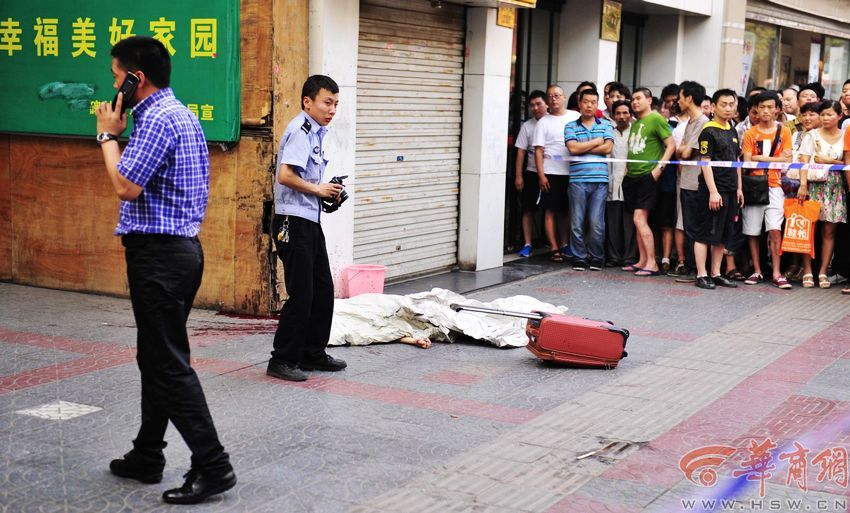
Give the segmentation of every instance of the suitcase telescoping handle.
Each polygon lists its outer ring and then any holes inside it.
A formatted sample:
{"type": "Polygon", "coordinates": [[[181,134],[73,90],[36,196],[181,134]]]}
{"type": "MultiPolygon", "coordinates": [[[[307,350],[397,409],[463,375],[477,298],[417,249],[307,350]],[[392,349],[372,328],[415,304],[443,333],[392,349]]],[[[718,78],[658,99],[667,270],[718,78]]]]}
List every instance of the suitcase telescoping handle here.
{"type": "Polygon", "coordinates": [[[544,314],[537,312],[528,313],[486,308],[469,305],[451,304],[450,307],[453,311],[458,312],[465,310],[473,312],[492,314],[523,318],[533,320],[542,320],[545,316],[544,314]]]}

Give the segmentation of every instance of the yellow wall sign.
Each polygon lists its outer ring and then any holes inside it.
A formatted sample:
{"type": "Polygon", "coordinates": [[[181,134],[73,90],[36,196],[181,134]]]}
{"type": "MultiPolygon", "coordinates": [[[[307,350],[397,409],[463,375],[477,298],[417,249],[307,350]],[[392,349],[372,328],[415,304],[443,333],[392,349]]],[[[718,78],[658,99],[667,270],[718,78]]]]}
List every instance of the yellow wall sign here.
{"type": "Polygon", "coordinates": [[[516,9],[512,7],[499,7],[497,13],[497,22],[496,22],[498,26],[506,27],[512,29],[515,27],[516,19],[516,9]]]}
{"type": "Polygon", "coordinates": [[[613,0],[604,0],[601,23],[601,39],[610,41],[619,42],[621,29],[622,5],[620,2],[613,0]]]}

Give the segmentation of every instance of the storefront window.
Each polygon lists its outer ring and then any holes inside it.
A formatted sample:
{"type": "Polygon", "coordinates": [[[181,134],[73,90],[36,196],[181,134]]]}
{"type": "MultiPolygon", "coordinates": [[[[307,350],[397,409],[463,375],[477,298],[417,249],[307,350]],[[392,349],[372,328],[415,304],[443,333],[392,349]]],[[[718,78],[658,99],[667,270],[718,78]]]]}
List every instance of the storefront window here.
{"type": "Polygon", "coordinates": [[[844,81],[850,76],[850,41],[832,37],[825,37],[824,62],[822,82],[826,92],[825,97],[829,99],[839,99],[841,94],[844,81]]]}
{"type": "Polygon", "coordinates": [[[758,86],[774,89],[780,86],[778,72],[779,42],[779,31],[778,27],[755,22],[747,21],[746,26],[744,57],[744,70],[751,70],[746,84],[746,91],[758,86]]]}

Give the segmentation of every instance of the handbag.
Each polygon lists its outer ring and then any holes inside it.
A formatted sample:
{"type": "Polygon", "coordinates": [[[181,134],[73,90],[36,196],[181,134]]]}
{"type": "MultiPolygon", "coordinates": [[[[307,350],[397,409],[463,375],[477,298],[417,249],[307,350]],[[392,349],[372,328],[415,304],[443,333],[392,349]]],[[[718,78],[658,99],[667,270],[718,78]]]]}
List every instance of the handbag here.
{"type": "MultiPolygon", "coordinates": [[[[807,182],[826,182],[829,176],[829,165],[821,164],[815,164],[814,160],[816,149],[810,157],[809,164],[806,166],[807,182]]],[[[800,168],[789,168],[785,176],[789,179],[799,181],[800,177],[800,168]]],[[[811,137],[816,137],[813,133],[811,137]]]]}
{"type": "MultiPolygon", "coordinates": [[[[742,175],[742,190],[744,197],[744,203],[747,205],[767,205],[770,203],[769,194],[768,170],[759,175],[745,174],[742,175]]],[[[781,134],[781,126],[777,124],[775,136],[771,147],[769,156],[773,157],[780,140],[781,134]]]]}

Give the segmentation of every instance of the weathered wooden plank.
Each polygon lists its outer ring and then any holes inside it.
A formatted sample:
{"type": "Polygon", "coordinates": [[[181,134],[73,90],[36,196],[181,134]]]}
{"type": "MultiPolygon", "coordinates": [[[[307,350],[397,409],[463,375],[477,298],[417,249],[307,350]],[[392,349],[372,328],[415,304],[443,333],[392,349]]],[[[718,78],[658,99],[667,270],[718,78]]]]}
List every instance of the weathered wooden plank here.
{"type": "Polygon", "coordinates": [[[236,311],[257,315],[268,314],[272,305],[270,262],[271,241],[268,234],[264,233],[263,221],[264,203],[272,201],[272,173],[275,151],[274,142],[270,139],[253,139],[243,138],[239,147],[237,174],[237,190],[235,207],[234,290],[235,297],[233,307],[236,311]]]}
{"type": "Polygon", "coordinates": [[[241,66],[242,81],[241,86],[242,101],[241,112],[241,123],[247,125],[263,126],[271,123],[273,86],[271,62],[273,49],[272,39],[274,20],[269,14],[272,8],[272,0],[241,0],[240,8],[241,66]]]}
{"type": "Polygon", "coordinates": [[[274,0],[273,18],[275,23],[273,40],[274,48],[272,65],[274,84],[274,142],[277,146],[289,120],[299,113],[301,109],[300,95],[302,86],[308,75],[309,0],[274,0]]]}
{"type": "Polygon", "coordinates": [[[118,238],[112,235],[117,221],[119,202],[106,174],[100,151],[92,141],[55,138],[49,139],[12,135],[10,148],[11,186],[12,279],[19,283],[55,288],[125,295],[127,291],[123,249],[118,238]]]}
{"type": "Polygon", "coordinates": [[[10,280],[12,277],[12,241],[11,196],[10,147],[10,136],[4,134],[0,134],[0,280],[10,280]]]}

